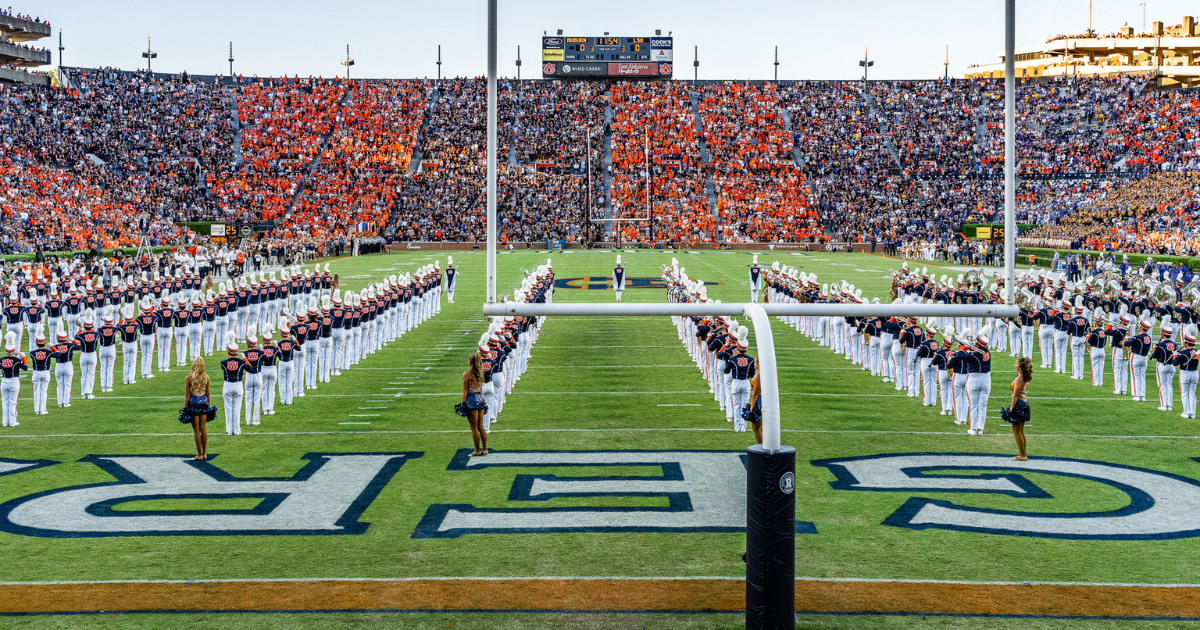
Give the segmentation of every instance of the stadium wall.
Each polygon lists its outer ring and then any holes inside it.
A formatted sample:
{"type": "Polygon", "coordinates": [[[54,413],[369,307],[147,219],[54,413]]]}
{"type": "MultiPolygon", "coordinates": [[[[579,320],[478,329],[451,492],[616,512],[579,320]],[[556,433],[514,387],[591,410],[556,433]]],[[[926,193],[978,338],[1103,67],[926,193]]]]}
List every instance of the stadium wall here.
{"type": "Polygon", "coordinates": [[[1128,253],[1116,251],[1101,252],[1094,250],[1057,250],[1049,248],[1019,247],[1018,252],[1018,262],[1023,257],[1034,256],[1036,264],[1044,266],[1049,266],[1055,251],[1059,251],[1060,257],[1069,254],[1084,254],[1094,256],[1098,256],[1102,254],[1125,255],[1129,257],[1131,264],[1142,265],[1148,257],[1152,257],[1156,262],[1183,263],[1193,270],[1200,269],[1200,258],[1154,254],[1128,253]]]}

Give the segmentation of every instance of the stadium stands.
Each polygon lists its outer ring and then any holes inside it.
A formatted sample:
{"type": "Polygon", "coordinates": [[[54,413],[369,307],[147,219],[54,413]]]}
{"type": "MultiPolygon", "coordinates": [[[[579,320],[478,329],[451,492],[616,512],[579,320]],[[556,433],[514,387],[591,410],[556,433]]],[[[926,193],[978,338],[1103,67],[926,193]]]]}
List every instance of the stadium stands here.
{"type": "MultiPolygon", "coordinates": [[[[729,83],[502,82],[499,101],[500,231],[502,242],[556,239],[585,243],[618,236],[588,218],[603,217],[607,200],[615,217],[642,220],[615,223],[623,240],[647,240],[646,151],[649,145],[655,239],[683,242],[810,241],[916,243],[940,252],[957,239],[961,223],[996,221],[1002,207],[1002,91],[999,82],[968,81],[729,83]],[[586,190],[590,162],[593,190],[586,190]]],[[[233,87],[189,77],[74,68],[74,88],[11,87],[0,98],[6,216],[18,218],[2,227],[4,250],[136,244],[138,224],[152,224],[156,241],[188,238],[172,223],[185,220],[276,221],[280,238],[383,235],[392,240],[482,240],[485,209],[486,89],[482,79],[369,81],[334,79],[239,79],[233,87]]],[[[1187,91],[1145,92],[1145,77],[1120,76],[1020,84],[1018,221],[1041,225],[1022,242],[1190,251],[1197,233],[1192,223],[1195,193],[1188,185],[1164,187],[1159,175],[1200,171],[1200,98],[1187,91]],[[1154,211],[1124,211],[1126,190],[1150,190],[1163,197],[1154,211]]]]}

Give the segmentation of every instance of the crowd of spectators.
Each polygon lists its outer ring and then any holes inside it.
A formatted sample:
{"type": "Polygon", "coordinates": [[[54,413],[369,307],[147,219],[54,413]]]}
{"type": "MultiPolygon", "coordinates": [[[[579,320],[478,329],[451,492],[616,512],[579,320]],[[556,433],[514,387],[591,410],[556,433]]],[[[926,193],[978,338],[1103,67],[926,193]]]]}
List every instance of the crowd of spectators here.
{"type": "MultiPolygon", "coordinates": [[[[1003,99],[999,81],[918,81],[689,84],[685,82],[500,82],[498,148],[500,241],[649,239],[691,242],[829,241],[897,244],[946,257],[962,223],[995,222],[1002,211],[1003,99]],[[598,222],[608,207],[621,222],[598,222]]],[[[184,75],[75,69],[71,89],[24,86],[0,89],[0,213],[0,247],[7,251],[135,245],[144,230],[158,243],[190,239],[175,222],[203,220],[275,222],[279,238],[480,241],[485,234],[486,82],[482,79],[355,81],[299,77],[200,82],[184,75]]],[[[1026,242],[1176,252],[1197,250],[1195,172],[1200,171],[1200,99],[1188,92],[1143,92],[1145,77],[1118,76],[1021,83],[1018,93],[1018,222],[1039,225],[1026,242]],[[1151,174],[1146,179],[1117,177],[1116,168],[1151,174]]]]}

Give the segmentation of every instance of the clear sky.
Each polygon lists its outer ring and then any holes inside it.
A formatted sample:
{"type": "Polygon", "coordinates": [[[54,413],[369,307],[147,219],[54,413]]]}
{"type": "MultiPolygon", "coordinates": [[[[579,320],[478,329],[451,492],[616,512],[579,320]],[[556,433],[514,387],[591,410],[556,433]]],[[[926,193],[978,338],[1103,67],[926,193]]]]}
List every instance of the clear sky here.
{"type": "MultiPolygon", "coordinates": [[[[657,28],[675,35],[676,78],[692,78],[692,46],[699,46],[701,79],[771,79],[774,46],[779,45],[780,79],[853,79],[862,76],[857,63],[867,46],[874,61],[871,78],[934,78],[942,75],[945,47],[949,45],[951,75],[960,76],[967,65],[993,62],[1003,46],[1003,2],[998,0],[857,0],[609,1],[500,0],[498,69],[501,76],[514,76],[517,47],[521,46],[522,78],[540,77],[540,38],[543,31],[582,36],[649,36],[657,28]]],[[[204,0],[200,2],[57,0],[12,5],[14,11],[42,17],[63,30],[66,66],[142,68],[147,35],[152,38],[156,72],[228,73],[228,45],[233,42],[236,72],[251,75],[340,76],[347,43],[355,62],[352,77],[435,77],[438,44],[442,46],[443,76],[482,75],[486,70],[486,0],[343,0],[339,2],[232,0],[204,0]]],[[[1017,0],[1017,47],[1039,44],[1052,34],[1084,32],[1087,22],[1088,0],[1017,0]]],[[[1094,0],[1094,29],[1107,34],[1125,23],[1141,29],[1143,9],[1137,0],[1094,0]]],[[[1188,11],[1200,15],[1197,0],[1149,0],[1147,19],[1176,25],[1188,11]]],[[[57,39],[38,43],[56,50],[57,39]]]]}

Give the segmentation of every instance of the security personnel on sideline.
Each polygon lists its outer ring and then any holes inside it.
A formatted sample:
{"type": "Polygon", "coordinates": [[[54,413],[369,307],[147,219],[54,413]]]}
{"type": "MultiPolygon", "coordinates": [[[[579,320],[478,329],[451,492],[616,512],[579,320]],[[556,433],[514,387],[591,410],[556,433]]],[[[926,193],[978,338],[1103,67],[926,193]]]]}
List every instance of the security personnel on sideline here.
{"type": "Polygon", "coordinates": [[[1165,319],[1160,328],[1162,339],[1155,346],[1151,354],[1151,359],[1157,361],[1156,370],[1156,382],[1158,386],[1160,402],[1159,411],[1171,411],[1173,407],[1173,384],[1176,367],[1169,362],[1177,348],[1176,343],[1170,339],[1174,331],[1169,324],[1169,319],[1165,319]]]}

